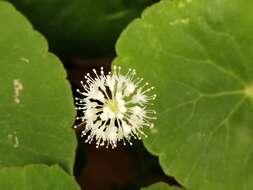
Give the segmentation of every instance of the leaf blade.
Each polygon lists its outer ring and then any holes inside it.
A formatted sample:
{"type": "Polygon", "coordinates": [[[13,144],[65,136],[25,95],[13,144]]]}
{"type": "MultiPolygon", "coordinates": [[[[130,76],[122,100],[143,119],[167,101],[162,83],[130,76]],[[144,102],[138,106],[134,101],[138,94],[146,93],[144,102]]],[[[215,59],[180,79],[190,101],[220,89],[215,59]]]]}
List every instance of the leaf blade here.
{"type": "Polygon", "coordinates": [[[247,32],[251,27],[253,22],[248,22],[247,18],[251,13],[244,13],[245,18],[239,17],[245,27],[240,34],[238,27],[234,32],[232,28],[236,26],[235,18],[222,15],[228,11],[232,15],[231,7],[238,12],[243,11],[244,6],[252,7],[252,2],[246,1],[241,3],[234,1],[230,4],[225,0],[212,2],[204,0],[196,1],[163,1],[149,8],[143,13],[142,18],[134,21],[121,35],[116,46],[118,57],[113,64],[120,64],[124,68],[135,68],[141,76],[148,79],[156,87],[158,98],[155,106],[158,113],[158,119],[156,123],[156,127],[149,132],[149,138],[144,140],[145,147],[152,153],[159,156],[160,163],[165,173],[173,176],[184,186],[191,189],[239,189],[243,183],[243,189],[247,190],[253,187],[252,181],[253,169],[249,162],[253,157],[251,150],[252,134],[252,91],[248,93],[252,87],[252,62],[248,58],[252,55],[245,49],[245,39],[252,41],[247,32]],[[242,42],[237,40],[243,38],[242,42]]]}
{"type": "Polygon", "coordinates": [[[49,52],[47,43],[43,36],[34,30],[29,22],[7,2],[1,0],[0,5],[0,24],[2,25],[0,33],[0,47],[1,53],[0,64],[1,68],[0,73],[0,82],[1,86],[0,97],[1,119],[0,124],[1,128],[0,137],[0,155],[1,165],[5,166],[24,165],[31,163],[59,164],[71,174],[74,161],[76,142],[74,132],[71,128],[75,114],[70,86],[66,79],[66,73],[59,59],[49,52]]]}
{"type": "Polygon", "coordinates": [[[23,167],[10,167],[6,168],[4,167],[0,169],[0,188],[3,189],[13,190],[16,189],[24,189],[28,190],[37,189],[55,189],[78,190],[80,189],[76,183],[73,177],[64,172],[59,166],[53,166],[49,167],[45,165],[29,165],[22,168],[23,167]]]}

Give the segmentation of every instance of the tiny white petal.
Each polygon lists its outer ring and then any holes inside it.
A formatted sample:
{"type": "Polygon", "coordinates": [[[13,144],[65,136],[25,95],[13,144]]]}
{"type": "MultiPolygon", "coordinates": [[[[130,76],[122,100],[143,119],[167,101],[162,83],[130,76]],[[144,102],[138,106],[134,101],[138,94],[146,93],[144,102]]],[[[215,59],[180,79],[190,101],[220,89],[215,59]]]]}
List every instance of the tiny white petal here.
{"type": "Polygon", "coordinates": [[[132,83],[128,83],[130,84],[127,84],[126,90],[126,94],[129,95],[135,91],[135,87],[132,83]]]}
{"type": "Polygon", "coordinates": [[[128,109],[124,106],[120,106],[119,109],[121,113],[125,113],[127,110],[128,109]]]}
{"type": "Polygon", "coordinates": [[[122,126],[124,135],[127,136],[131,133],[132,130],[130,126],[124,121],[123,123],[122,121],[122,126]]]}
{"type": "Polygon", "coordinates": [[[122,113],[118,113],[117,116],[117,118],[121,120],[122,118],[123,120],[124,116],[122,113]]]}

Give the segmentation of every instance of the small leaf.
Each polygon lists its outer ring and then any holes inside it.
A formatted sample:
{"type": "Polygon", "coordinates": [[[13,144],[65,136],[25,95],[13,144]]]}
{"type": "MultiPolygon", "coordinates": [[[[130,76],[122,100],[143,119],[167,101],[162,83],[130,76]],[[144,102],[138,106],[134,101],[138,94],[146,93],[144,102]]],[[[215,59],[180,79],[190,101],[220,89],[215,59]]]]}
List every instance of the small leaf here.
{"type": "Polygon", "coordinates": [[[203,189],[208,190],[236,190],[240,189],[247,190],[253,189],[253,127],[253,44],[253,18],[252,14],[253,2],[249,0],[242,1],[230,0],[211,1],[207,0],[179,0],[175,1],[163,1],[147,9],[140,19],[135,20],[123,33],[118,41],[117,48],[118,57],[113,64],[121,64],[125,68],[135,68],[143,77],[148,79],[156,87],[157,95],[156,109],[158,113],[156,125],[151,131],[148,138],[144,141],[145,145],[150,152],[159,156],[160,164],[167,175],[172,175],[184,186],[190,189],[199,190],[203,189]]]}
{"type": "Polygon", "coordinates": [[[84,0],[80,1],[56,0],[50,1],[38,0],[34,1],[20,0],[8,0],[11,2],[23,13],[29,18],[35,27],[37,29],[44,34],[47,38],[53,51],[62,56],[72,55],[97,56],[102,56],[113,53],[115,41],[122,30],[132,19],[140,15],[141,11],[155,0],[116,0],[108,0],[104,1],[98,0],[84,0]]]}
{"type": "Polygon", "coordinates": [[[140,189],[143,190],[184,190],[180,188],[175,186],[170,186],[167,184],[162,182],[158,182],[160,183],[153,184],[148,187],[140,189]]]}
{"type": "Polygon", "coordinates": [[[30,165],[23,167],[12,167],[6,168],[4,167],[0,169],[0,189],[7,190],[25,189],[26,190],[54,190],[58,189],[61,190],[80,190],[79,186],[76,183],[73,177],[69,175],[58,166],[53,166],[49,167],[45,165],[30,165]]]}
{"type": "Polygon", "coordinates": [[[74,161],[76,142],[74,132],[71,128],[75,114],[70,85],[66,80],[66,74],[61,63],[53,54],[49,53],[47,43],[43,36],[34,30],[28,21],[8,3],[0,0],[0,99],[0,165],[5,166],[22,166],[31,163],[59,164],[70,173],[72,170],[74,161]]]}

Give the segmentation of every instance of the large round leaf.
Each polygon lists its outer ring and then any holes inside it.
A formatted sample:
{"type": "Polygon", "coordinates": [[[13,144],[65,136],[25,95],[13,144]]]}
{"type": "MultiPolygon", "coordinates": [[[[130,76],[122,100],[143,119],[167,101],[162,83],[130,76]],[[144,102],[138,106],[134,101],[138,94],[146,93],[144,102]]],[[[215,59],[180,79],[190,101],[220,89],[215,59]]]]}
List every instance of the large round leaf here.
{"type": "Polygon", "coordinates": [[[61,63],[53,54],[49,53],[47,43],[43,36],[34,30],[28,21],[8,3],[0,0],[0,99],[0,165],[5,166],[24,165],[30,163],[42,163],[51,164],[58,163],[68,171],[72,173],[76,143],[74,132],[71,128],[75,115],[74,108],[70,86],[66,79],[66,73],[61,63]]]}
{"type": "Polygon", "coordinates": [[[30,166],[20,167],[0,168],[0,189],[5,190],[42,190],[80,190],[79,186],[78,186],[73,177],[64,172],[61,168],[57,166],[53,166],[49,167],[45,165],[28,165],[30,166]]]}
{"type": "Polygon", "coordinates": [[[176,0],[174,1],[163,1],[147,9],[140,19],[135,20],[123,33],[118,41],[117,48],[118,57],[115,62],[125,68],[129,67],[136,68],[140,75],[148,79],[155,86],[158,95],[155,108],[158,113],[156,126],[150,133],[144,144],[151,153],[159,156],[160,164],[167,175],[172,175],[187,188],[197,190],[222,190],[226,189],[233,190],[253,190],[253,60],[253,13],[253,2],[249,0],[240,1],[236,0],[176,0]]]}
{"type": "Polygon", "coordinates": [[[104,1],[98,0],[83,0],[79,1],[65,0],[38,0],[34,1],[20,0],[8,0],[11,2],[22,12],[29,18],[35,27],[46,36],[50,44],[50,48],[62,56],[70,55],[71,54],[89,56],[102,56],[106,54],[112,54],[114,48],[114,44],[119,34],[127,24],[134,18],[138,16],[144,8],[155,0],[108,0],[104,1]]]}

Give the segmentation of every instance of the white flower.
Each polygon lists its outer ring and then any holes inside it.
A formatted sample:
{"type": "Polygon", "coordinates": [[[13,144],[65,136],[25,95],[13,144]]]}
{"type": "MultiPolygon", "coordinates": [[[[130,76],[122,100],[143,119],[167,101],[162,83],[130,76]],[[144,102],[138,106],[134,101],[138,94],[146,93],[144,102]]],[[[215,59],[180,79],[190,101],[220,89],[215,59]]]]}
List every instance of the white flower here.
{"type": "Polygon", "coordinates": [[[82,116],[76,119],[83,121],[78,125],[74,127],[76,128],[84,123],[86,126],[81,135],[86,137],[86,142],[91,143],[95,138],[97,147],[106,145],[107,149],[111,145],[112,149],[116,147],[118,142],[122,140],[125,146],[127,140],[131,146],[131,138],[137,139],[141,139],[141,136],[146,136],[143,131],[143,127],[153,127],[152,120],[157,118],[155,116],[156,112],[147,108],[152,105],[152,100],[156,99],[156,95],[149,95],[150,91],[154,89],[154,87],[148,88],[148,83],[143,83],[143,78],[136,78],[136,71],[131,69],[124,76],[120,72],[121,68],[114,66],[113,71],[105,75],[102,67],[99,75],[94,68],[93,70],[95,77],[93,77],[88,73],[85,77],[85,82],[81,81],[84,91],[76,90],[84,97],[80,98],[75,98],[77,107],[76,109],[82,111],[82,116]]]}

